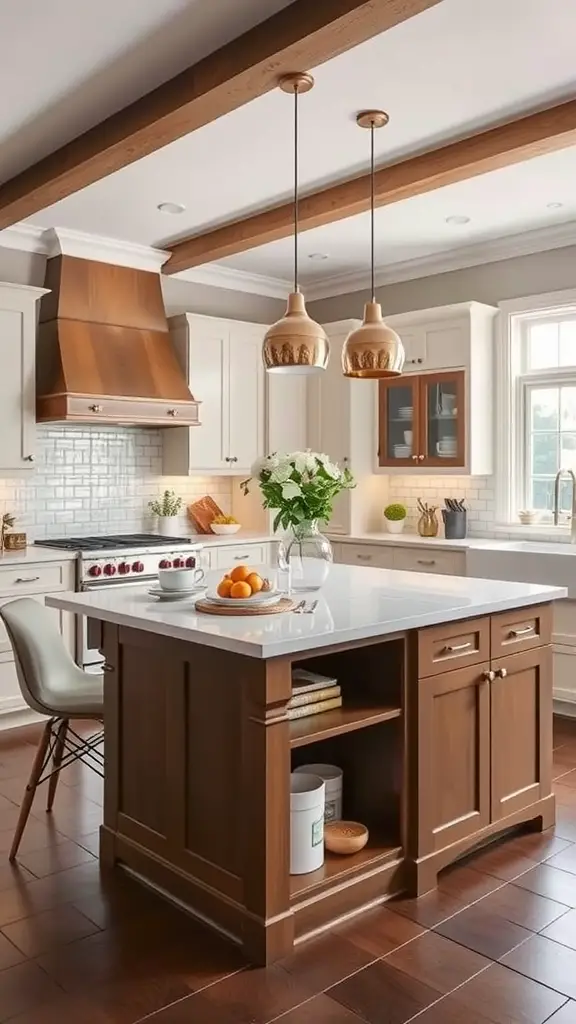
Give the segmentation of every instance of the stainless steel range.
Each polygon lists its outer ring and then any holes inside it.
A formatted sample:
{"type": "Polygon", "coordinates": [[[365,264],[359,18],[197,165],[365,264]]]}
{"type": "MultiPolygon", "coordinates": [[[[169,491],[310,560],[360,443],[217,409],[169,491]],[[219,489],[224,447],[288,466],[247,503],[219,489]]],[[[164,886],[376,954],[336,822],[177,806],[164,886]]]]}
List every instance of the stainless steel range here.
{"type": "MultiPolygon", "coordinates": [[[[194,538],[174,538],[143,534],[130,534],[113,536],[94,536],[75,538],[59,538],[37,541],[35,545],[77,552],[76,590],[87,591],[106,587],[133,586],[149,584],[156,578],[159,568],[182,567],[194,567],[199,564],[202,544],[194,538]]],[[[103,659],[98,649],[91,644],[86,618],[78,615],[76,633],[76,656],[78,663],[86,669],[95,669],[102,664],[103,659]]]]}

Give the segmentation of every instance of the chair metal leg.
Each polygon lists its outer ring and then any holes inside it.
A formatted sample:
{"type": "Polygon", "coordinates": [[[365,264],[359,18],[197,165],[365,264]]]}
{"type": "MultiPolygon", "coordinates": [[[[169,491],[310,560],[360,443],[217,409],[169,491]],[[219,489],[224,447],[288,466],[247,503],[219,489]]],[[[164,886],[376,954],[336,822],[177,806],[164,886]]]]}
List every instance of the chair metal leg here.
{"type": "Polygon", "coordinates": [[[68,731],[69,720],[63,719],[59,727],[54,749],[54,753],[52,763],[52,773],[49,778],[47,802],[47,813],[52,810],[60,773],[60,768],[65,748],[66,735],[68,731]]]}
{"type": "Polygon", "coordinates": [[[10,862],[15,859],[30,812],[38,782],[42,773],[52,734],[53,718],[46,723],[39,743],[29,779],[24,795],[14,837],[9,856],[10,862]]]}

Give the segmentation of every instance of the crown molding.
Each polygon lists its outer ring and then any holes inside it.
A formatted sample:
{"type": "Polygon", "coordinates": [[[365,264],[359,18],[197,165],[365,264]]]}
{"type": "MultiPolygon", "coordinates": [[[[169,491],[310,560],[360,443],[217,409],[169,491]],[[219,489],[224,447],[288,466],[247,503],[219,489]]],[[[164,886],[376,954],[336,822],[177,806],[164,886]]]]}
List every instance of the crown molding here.
{"type": "Polygon", "coordinates": [[[0,247],[12,249],[44,255],[48,254],[44,237],[47,231],[34,225],[21,222],[0,231],[0,247]]]}
{"type": "Polygon", "coordinates": [[[228,267],[217,263],[199,267],[192,268],[170,276],[176,280],[182,280],[213,287],[258,294],[267,297],[286,299],[291,290],[291,282],[262,275],[254,274],[228,267]]]}
{"type": "Polygon", "coordinates": [[[47,254],[49,258],[58,255],[64,255],[158,273],[170,255],[166,251],[143,245],[56,227],[49,229],[46,233],[47,254]]]}
{"type": "MultiPolygon", "coordinates": [[[[529,231],[485,241],[462,247],[376,268],[375,279],[377,287],[408,281],[480,265],[551,250],[576,244],[576,220],[564,224],[529,231]]],[[[311,301],[363,290],[370,285],[370,277],[367,271],[332,276],[314,284],[305,285],[307,299],[311,301]]]]}
{"type": "Polygon", "coordinates": [[[170,255],[166,251],[143,245],[61,228],[44,229],[31,224],[19,223],[0,232],[0,246],[40,254],[49,258],[59,255],[65,255],[158,273],[170,255]]]}

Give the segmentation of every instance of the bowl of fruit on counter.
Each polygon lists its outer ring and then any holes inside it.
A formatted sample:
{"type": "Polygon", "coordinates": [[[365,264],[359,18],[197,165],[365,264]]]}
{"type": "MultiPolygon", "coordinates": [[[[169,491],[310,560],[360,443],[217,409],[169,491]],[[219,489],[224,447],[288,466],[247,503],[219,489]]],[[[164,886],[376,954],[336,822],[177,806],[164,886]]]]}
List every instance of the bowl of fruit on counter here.
{"type": "Polygon", "coordinates": [[[237,533],[241,528],[241,524],[232,516],[221,515],[214,518],[210,525],[210,528],[213,533],[217,535],[232,535],[237,533]]]}
{"type": "Polygon", "coordinates": [[[239,565],[223,576],[216,587],[209,587],[206,597],[210,603],[240,607],[271,605],[279,602],[282,595],[270,581],[246,565],[239,565]]]}

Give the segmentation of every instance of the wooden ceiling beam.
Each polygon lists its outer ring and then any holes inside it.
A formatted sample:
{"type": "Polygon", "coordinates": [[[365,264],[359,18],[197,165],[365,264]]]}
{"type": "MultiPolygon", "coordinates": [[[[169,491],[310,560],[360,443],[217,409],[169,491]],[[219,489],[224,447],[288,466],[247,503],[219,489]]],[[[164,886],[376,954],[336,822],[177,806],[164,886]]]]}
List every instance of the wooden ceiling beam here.
{"type": "MultiPolygon", "coordinates": [[[[576,145],[576,99],[444,146],[378,169],[375,178],[376,206],[384,206],[545,154],[576,145]]],[[[163,273],[171,274],[221,259],[289,236],[293,230],[293,206],[288,202],[165,247],[172,253],[163,268],[163,273]]],[[[343,181],[301,198],[299,206],[299,230],[305,231],[365,212],[370,208],[370,175],[364,175],[343,181]]]]}
{"type": "Polygon", "coordinates": [[[313,68],[437,4],[442,0],[294,0],[288,6],[130,105],[107,119],[0,186],[0,229],[28,217],[234,110],[275,88],[281,74],[313,68]]]}

